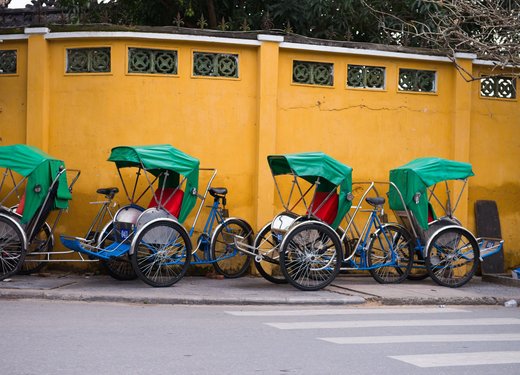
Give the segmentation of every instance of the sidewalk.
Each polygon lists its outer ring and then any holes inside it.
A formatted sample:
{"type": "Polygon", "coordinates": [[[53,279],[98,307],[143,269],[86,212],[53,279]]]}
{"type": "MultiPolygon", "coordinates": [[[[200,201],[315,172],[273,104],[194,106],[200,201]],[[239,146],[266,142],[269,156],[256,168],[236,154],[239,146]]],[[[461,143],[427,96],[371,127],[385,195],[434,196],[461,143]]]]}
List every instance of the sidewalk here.
{"type": "Polygon", "coordinates": [[[456,289],[441,287],[429,279],[415,282],[409,281],[395,285],[384,285],[376,283],[371,277],[339,275],[329,287],[316,292],[303,292],[289,285],[275,285],[259,277],[245,277],[237,279],[211,279],[204,277],[186,277],[170,288],[152,288],[139,280],[129,281],[118,281],[106,275],[84,275],[60,273],[52,273],[45,276],[16,276],[0,282],[0,299],[16,299],[29,298],[74,301],[93,301],[156,304],[201,304],[240,305],[281,304],[310,305],[337,305],[360,304],[369,302],[393,305],[489,305],[502,304],[508,300],[515,299],[520,305],[520,287],[487,282],[476,276],[467,285],[456,289]]]}

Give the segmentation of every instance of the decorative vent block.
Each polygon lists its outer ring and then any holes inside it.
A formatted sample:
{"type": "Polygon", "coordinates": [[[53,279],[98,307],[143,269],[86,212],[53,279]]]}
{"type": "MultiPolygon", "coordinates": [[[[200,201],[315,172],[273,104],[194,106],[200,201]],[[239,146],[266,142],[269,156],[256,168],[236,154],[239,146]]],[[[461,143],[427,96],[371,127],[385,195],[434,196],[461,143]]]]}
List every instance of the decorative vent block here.
{"type": "Polygon", "coordinates": [[[73,48],[67,49],[67,64],[66,73],[105,73],[111,71],[111,52],[109,47],[104,47],[100,48],[73,48]]]}
{"type": "Polygon", "coordinates": [[[347,86],[356,88],[385,89],[385,68],[383,67],[366,66],[356,65],[348,65],[347,72],[347,86]]]}
{"type": "Polygon", "coordinates": [[[157,74],[176,75],[177,73],[178,62],[177,51],[156,49],[134,48],[128,48],[128,73],[157,74]]]}
{"type": "Polygon", "coordinates": [[[400,91],[423,92],[436,92],[436,71],[421,70],[405,69],[399,69],[399,80],[398,87],[400,91]]]}
{"type": "Polygon", "coordinates": [[[334,80],[334,67],[332,63],[309,62],[305,61],[293,61],[293,83],[326,86],[333,86],[334,80]]]}
{"type": "Polygon", "coordinates": [[[236,54],[213,53],[201,52],[193,52],[193,75],[196,76],[216,77],[237,78],[239,77],[238,55],[236,54]]]}

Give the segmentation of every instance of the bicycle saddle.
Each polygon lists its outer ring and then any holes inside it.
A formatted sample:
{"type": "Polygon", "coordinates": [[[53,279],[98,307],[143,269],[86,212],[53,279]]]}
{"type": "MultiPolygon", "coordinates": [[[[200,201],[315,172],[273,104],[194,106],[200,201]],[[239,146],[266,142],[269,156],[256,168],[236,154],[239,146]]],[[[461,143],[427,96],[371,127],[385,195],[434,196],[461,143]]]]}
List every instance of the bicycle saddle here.
{"type": "Polygon", "coordinates": [[[106,196],[113,196],[120,191],[119,190],[117,187],[110,187],[108,188],[100,188],[95,191],[99,194],[102,194],[106,196]]]}
{"type": "Polygon", "coordinates": [[[227,188],[219,187],[221,188],[215,188],[211,187],[209,190],[210,195],[214,197],[220,196],[218,197],[223,197],[228,193],[227,188]]]}
{"type": "Polygon", "coordinates": [[[375,207],[383,205],[385,202],[385,198],[383,197],[368,197],[367,199],[366,197],[366,202],[375,207]]]}

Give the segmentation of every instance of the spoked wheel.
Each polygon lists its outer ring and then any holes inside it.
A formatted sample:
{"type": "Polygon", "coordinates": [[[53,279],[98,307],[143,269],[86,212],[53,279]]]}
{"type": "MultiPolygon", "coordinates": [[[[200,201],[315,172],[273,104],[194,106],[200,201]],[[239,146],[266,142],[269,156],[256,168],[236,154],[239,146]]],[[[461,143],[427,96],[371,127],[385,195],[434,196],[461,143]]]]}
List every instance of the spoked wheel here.
{"type": "Polygon", "coordinates": [[[124,281],[134,280],[138,278],[138,277],[132,265],[130,257],[126,254],[119,257],[114,257],[107,260],[102,260],[101,262],[110,276],[117,280],[124,281]]]}
{"type": "MultiPolygon", "coordinates": [[[[117,280],[123,281],[136,280],[138,277],[132,265],[130,257],[128,254],[124,254],[118,257],[113,257],[107,260],[101,260],[100,262],[110,276],[117,280]]],[[[115,235],[113,227],[113,223],[109,223],[101,232],[97,240],[99,244],[99,247],[106,249],[113,243],[114,243],[115,235]]]]}
{"type": "Polygon", "coordinates": [[[343,259],[342,246],[339,237],[333,229],[319,222],[305,222],[298,225],[288,232],[281,245],[281,250],[280,265],[283,273],[287,280],[294,286],[299,289],[307,291],[315,291],[323,288],[332,282],[340,271],[341,263],[343,259]]]}
{"type": "Polygon", "coordinates": [[[380,283],[399,283],[406,279],[411,269],[413,261],[413,247],[411,238],[407,231],[403,228],[392,224],[387,224],[378,229],[373,235],[368,245],[368,258],[369,272],[376,281],[380,283]]]}
{"type": "Polygon", "coordinates": [[[137,236],[132,243],[133,247],[131,257],[132,265],[139,278],[149,285],[156,287],[165,287],[170,286],[177,282],[185,275],[190,263],[192,247],[190,239],[188,235],[182,226],[173,220],[158,220],[146,225],[138,232],[137,236]]]}
{"type": "Polygon", "coordinates": [[[279,261],[280,255],[280,243],[271,230],[271,223],[264,226],[255,238],[254,245],[254,250],[255,254],[263,256],[260,261],[255,260],[254,264],[260,275],[270,282],[277,284],[284,284],[288,282],[281,270],[279,261]]]}
{"type": "Polygon", "coordinates": [[[47,263],[45,261],[48,257],[47,253],[52,252],[54,245],[54,238],[51,232],[50,226],[45,222],[40,230],[32,240],[29,245],[27,251],[24,263],[18,273],[22,275],[28,275],[34,273],[40,272],[47,263]]]}
{"type": "Polygon", "coordinates": [[[251,246],[253,242],[253,236],[252,229],[243,220],[231,218],[224,221],[215,231],[212,237],[211,246],[211,258],[214,262],[213,265],[216,271],[228,278],[236,278],[242,276],[249,268],[251,257],[238,249],[235,241],[239,241],[246,245],[251,246]]]}
{"type": "Polygon", "coordinates": [[[440,285],[448,287],[459,287],[467,283],[473,276],[478,266],[479,254],[479,248],[477,242],[471,233],[462,227],[448,227],[438,231],[430,240],[427,249],[426,266],[430,275],[434,281],[440,285]]]}
{"type": "MultiPolygon", "coordinates": [[[[414,256],[414,262],[410,273],[407,278],[411,280],[417,281],[425,279],[430,276],[428,270],[426,266],[425,255],[423,254],[423,250],[416,249],[414,256]]],[[[431,236],[438,230],[443,227],[453,225],[460,225],[460,221],[454,217],[443,217],[428,224],[428,228],[425,234],[425,238],[427,239],[431,236]]]]}
{"type": "Polygon", "coordinates": [[[23,234],[19,228],[13,220],[6,217],[0,216],[0,281],[18,272],[24,261],[26,253],[24,246],[23,234]]]}

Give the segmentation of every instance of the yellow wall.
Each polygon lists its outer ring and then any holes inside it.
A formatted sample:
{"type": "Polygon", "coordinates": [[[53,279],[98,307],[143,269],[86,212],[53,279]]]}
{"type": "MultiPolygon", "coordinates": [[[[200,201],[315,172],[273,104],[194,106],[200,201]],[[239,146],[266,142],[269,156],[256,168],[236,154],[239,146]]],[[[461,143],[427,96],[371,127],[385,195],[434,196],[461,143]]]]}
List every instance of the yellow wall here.
{"type": "MultiPolygon", "coordinates": [[[[6,145],[20,143],[26,143],[26,116],[27,94],[27,45],[26,41],[5,41],[0,45],[0,49],[17,51],[18,68],[16,74],[7,74],[0,77],[0,145],[6,145]]],[[[12,190],[12,184],[5,183],[2,187],[0,194],[0,200],[6,197],[8,191],[12,190]]],[[[13,194],[4,204],[12,205],[17,203],[17,200],[13,194]]]]}
{"type": "MultiPolygon", "coordinates": [[[[229,207],[232,215],[244,217],[257,231],[280,206],[265,160],[268,153],[323,151],[353,167],[355,180],[387,180],[390,169],[422,156],[470,159],[477,176],[471,179],[468,198],[463,201],[459,215],[470,230],[474,231],[473,204],[478,198],[498,201],[503,236],[506,241],[506,267],[520,263],[520,235],[515,229],[520,220],[519,181],[520,144],[517,128],[520,124],[520,107],[517,100],[480,99],[478,82],[464,83],[451,63],[404,58],[302,50],[283,48],[275,41],[261,41],[255,45],[212,43],[204,39],[190,41],[138,38],[129,33],[127,37],[38,39],[6,41],[0,45],[1,49],[18,48],[18,73],[14,76],[0,76],[0,145],[28,142],[47,149],[50,154],[65,159],[69,168],[81,169],[82,175],[75,188],[72,207],[64,217],[58,230],[69,234],[83,234],[96,208],[86,203],[97,199],[95,192],[98,187],[120,186],[115,167],[106,161],[111,148],[117,145],[168,143],[200,159],[203,167],[216,167],[219,172],[213,186],[227,186],[229,193],[229,207]],[[127,74],[127,47],[170,49],[178,51],[178,73],[175,77],[127,74]],[[66,47],[111,47],[111,72],[106,74],[65,74],[66,47]],[[201,51],[239,54],[239,79],[193,77],[191,56],[194,49],[201,51]],[[292,60],[334,63],[334,87],[321,87],[292,83],[292,60]],[[386,86],[384,90],[351,89],[346,87],[347,64],[386,67],[386,86]],[[437,93],[402,93],[397,90],[398,68],[435,70],[437,74],[437,93]],[[32,61],[31,67],[45,75],[35,83],[27,81],[28,73],[28,46],[46,47],[46,61],[32,61]],[[31,102],[34,113],[26,113],[27,87],[44,88],[41,100],[32,92],[31,102]],[[37,127],[38,115],[48,126],[37,127]]],[[[202,172],[201,185],[207,181],[208,175],[202,172]]],[[[471,59],[463,62],[471,67],[471,59]]]]}
{"type": "MultiPolygon", "coordinates": [[[[520,265],[520,248],[518,244],[520,240],[518,228],[520,224],[520,128],[520,106],[517,100],[504,100],[485,98],[480,97],[478,85],[473,84],[473,98],[471,116],[471,158],[476,176],[472,178],[470,188],[470,201],[483,200],[496,200],[499,212],[502,236],[505,241],[506,264],[510,267],[520,265]]],[[[490,70],[481,70],[486,73],[490,70]]]]}
{"type": "Polygon", "coordinates": [[[415,157],[437,155],[449,156],[451,146],[450,139],[451,121],[446,121],[451,112],[452,72],[448,64],[426,64],[413,61],[393,61],[388,59],[354,56],[295,52],[286,50],[282,52],[280,67],[277,147],[279,152],[323,151],[353,167],[355,180],[387,180],[389,169],[403,164],[415,157]],[[334,88],[324,88],[307,85],[292,84],[292,60],[317,61],[334,63],[334,88]],[[398,67],[437,70],[439,79],[438,86],[439,94],[406,94],[397,92],[398,67]],[[386,90],[346,89],[346,78],[347,64],[381,66],[386,67],[386,90]]]}
{"type": "Polygon", "coordinates": [[[27,85],[27,45],[26,41],[5,41],[0,44],[0,49],[5,50],[17,50],[17,55],[18,65],[17,74],[0,76],[0,145],[5,145],[26,142],[26,123],[27,85]]]}
{"type": "MultiPolygon", "coordinates": [[[[228,186],[232,215],[251,217],[251,205],[252,197],[251,181],[254,177],[254,155],[249,151],[254,148],[255,136],[254,132],[256,96],[256,80],[254,76],[244,74],[240,79],[191,78],[191,53],[193,45],[179,43],[171,44],[147,42],[145,47],[177,49],[179,58],[179,71],[176,77],[126,74],[126,48],[144,46],[141,41],[128,39],[123,41],[101,43],[97,41],[52,42],[50,46],[51,63],[50,136],[50,153],[65,158],[68,166],[83,170],[74,197],[74,209],[70,211],[74,221],[87,226],[87,216],[93,215],[94,206],[87,213],[84,202],[95,198],[95,190],[101,186],[119,185],[116,169],[111,163],[106,162],[112,147],[119,145],[168,143],[200,159],[202,167],[218,168],[218,174],[213,186],[228,186]],[[112,47],[112,72],[108,74],[81,74],[75,75],[65,74],[65,48],[101,46],[112,47]]],[[[256,66],[255,49],[229,47],[220,47],[219,51],[238,53],[241,66],[256,66]]],[[[215,51],[214,46],[201,44],[196,48],[206,51],[215,51]]],[[[210,176],[209,172],[201,172],[201,183],[207,183],[210,176]]]]}

